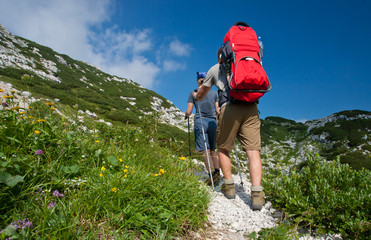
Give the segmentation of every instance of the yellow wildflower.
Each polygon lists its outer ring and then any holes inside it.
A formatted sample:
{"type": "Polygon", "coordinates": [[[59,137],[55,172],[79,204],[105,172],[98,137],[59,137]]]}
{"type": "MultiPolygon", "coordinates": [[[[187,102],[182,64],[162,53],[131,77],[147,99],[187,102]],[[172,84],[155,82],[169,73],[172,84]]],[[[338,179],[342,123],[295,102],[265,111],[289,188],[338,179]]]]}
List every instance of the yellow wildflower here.
{"type": "Polygon", "coordinates": [[[159,174],[160,175],[164,174],[165,170],[164,172],[164,169],[160,169],[159,174]]]}
{"type": "Polygon", "coordinates": [[[17,110],[21,108],[18,106],[16,107],[11,108],[15,110],[17,110]]]}
{"type": "Polygon", "coordinates": [[[39,134],[41,132],[37,130],[34,131],[35,134],[39,134]]]}
{"type": "Polygon", "coordinates": [[[121,163],[123,161],[120,157],[119,160],[121,163]]]}
{"type": "Polygon", "coordinates": [[[115,186],[113,189],[112,187],[112,192],[117,192],[117,188],[115,186]]]}
{"type": "Polygon", "coordinates": [[[186,160],[186,157],[183,157],[183,156],[178,159],[182,160],[186,160]]]}
{"type": "Polygon", "coordinates": [[[160,176],[158,174],[154,174],[155,177],[160,176]]]}
{"type": "Polygon", "coordinates": [[[102,172],[103,171],[106,169],[103,165],[101,168],[102,172]]]}
{"type": "Polygon", "coordinates": [[[5,90],[1,89],[0,88],[0,92],[3,92],[5,90]]]}
{"type": "Polygon", "coordinates": [[[126,169],[124,169],[124,173],[127,173],[129,171],[126,169]]]}
{"type": "Polygon", "coordinates": [[[53,107],[49,108],[52,110],[56,110],[57,109],[53,107]]]}
{"type": "Polygon", "coordinates": [[[124,177],[125,179],[127,176],[127,174],[125,174],[124,177]]]}
{"type": "Polygon", "coordinates": [[[125,168],[129,168],[129,167],[125,165],[125,168]]]}
{"type": "Polygon", "coordinates": [[[98,137],[98,135],[94,135],[94,137],[98,137]]]}
{"type": "Polygon", "coordinates": [[[99,140],[96,140],[96,143],[99,143],[99,140]]]}
{"type": "Polygon", "coordinates": [[[21,115],[26,113],[23,111],[18,113],[21,114],[21,115]]]}
{"type": "Polygon", "coordinates": [[[52,106],[55,104],[53,103],[48,102],[47,104],[46,102],[47,105],[52,106]]]}
{"type": "Polygon", "coordinates": [[[46,122],[46,120],[44,119],[39,119],[36,121],[41,122],[46,122]]]}
{"type": "Polygon", "coordinates": [[[103,173],[100,173],[99,176],[102,177],[103,177],[103,173]]]}

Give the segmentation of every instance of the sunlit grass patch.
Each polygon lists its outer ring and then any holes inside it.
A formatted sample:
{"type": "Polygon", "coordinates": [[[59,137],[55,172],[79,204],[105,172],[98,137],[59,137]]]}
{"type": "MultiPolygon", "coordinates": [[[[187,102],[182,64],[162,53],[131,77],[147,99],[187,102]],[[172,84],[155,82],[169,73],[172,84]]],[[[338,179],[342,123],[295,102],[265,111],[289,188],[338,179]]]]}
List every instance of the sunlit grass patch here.
{"type": "Polygon", "coordinates": [[[21,116],[9,98],[6,107],[2,106],[0,132],[0,204],[0,229],[4,230],[0,236],[18,238],[57,238],[62,235],[68,238],[98,238],[104,236],[108,238],[124,238],[128,237],[151,238],[155,236],[175,236],[181,234],[188,229],[200,227],[206,213],[209,197],[199,181],[191,173],[192,163],[176,156],[172,151],[153,142],[149,143],[154,136],[130,127],[120,128],[109,128],[98,124],[89,126],[93,131],[86,130],[78,123],[52,112],[49,106],[58,107],[41,101],[30,105],[21,116]],[[14,222],[23,223],[27,219],[32,227],[13,229],[14,222]]]}

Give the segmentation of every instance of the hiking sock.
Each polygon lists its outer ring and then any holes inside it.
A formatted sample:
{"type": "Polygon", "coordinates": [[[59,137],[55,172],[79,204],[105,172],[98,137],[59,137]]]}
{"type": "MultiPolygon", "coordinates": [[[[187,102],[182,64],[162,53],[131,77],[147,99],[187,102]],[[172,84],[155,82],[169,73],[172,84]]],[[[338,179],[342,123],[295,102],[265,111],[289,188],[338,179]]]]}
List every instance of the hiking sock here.
{"type": "Polygon", "coordinates": [[[263,191],[263,187],[261,186],[256,186],[252,185],[251,187],[251,191],[254,192],[259,192],[263,191]]]}
{"type": "Polygon", "coordinates": [[[230,179],[224,179],[224,183],[229,185],[230,184],[234,184],[234,179],[232,178],[230,179]]]}

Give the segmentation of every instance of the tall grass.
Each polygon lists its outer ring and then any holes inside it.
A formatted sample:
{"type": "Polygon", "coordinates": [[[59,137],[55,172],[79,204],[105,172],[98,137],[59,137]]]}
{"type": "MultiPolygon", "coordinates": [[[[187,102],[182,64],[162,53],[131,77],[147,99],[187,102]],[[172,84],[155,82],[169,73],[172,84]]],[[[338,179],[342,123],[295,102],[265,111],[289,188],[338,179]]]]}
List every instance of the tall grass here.
{"type": "Polygon", "coordinates": [[[1,231],[0,238],[25,239],[172,239],[191,229],[199,228],[204,220],[209,198],[207,190],[192,173],[195,167],[189,160],[159,145],[156,141],[155,131],[143,131],[139,128],[125,127],[108,127],[102,124],[82,125],[88,122],[80,123],[56,113],[57,107],[54,103],[39,101],[30,105],[28,109],[21,109],[13,99],[12,95],[3,93],[3,103],[0,107],[0,227],[1,231]]]}

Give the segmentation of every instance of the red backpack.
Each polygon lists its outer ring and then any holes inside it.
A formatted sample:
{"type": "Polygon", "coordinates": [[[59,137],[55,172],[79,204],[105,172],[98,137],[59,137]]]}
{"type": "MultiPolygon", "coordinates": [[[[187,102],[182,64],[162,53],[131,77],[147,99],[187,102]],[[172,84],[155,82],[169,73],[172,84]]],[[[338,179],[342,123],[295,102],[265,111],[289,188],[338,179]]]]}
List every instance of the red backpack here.
{"type": "Polygon", "coordinates": [[[267,92],[271,90],[271,85],[267,76],[261,64],[260,54],[259,56],[260,49],[257,36],[254,30],[245,23],[239,22],[232,26],[225,36],[222,49],[222,62],[226,68],[228,76],[227,77],[230,89],[230,96],[236,99],[248,102],[256,102],[267,92]]]}

